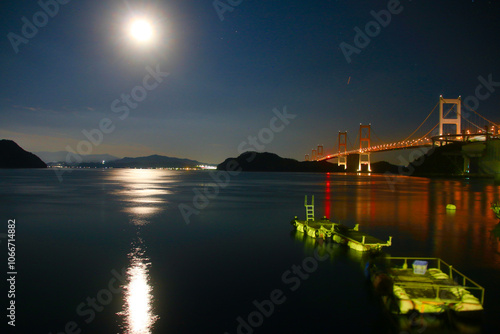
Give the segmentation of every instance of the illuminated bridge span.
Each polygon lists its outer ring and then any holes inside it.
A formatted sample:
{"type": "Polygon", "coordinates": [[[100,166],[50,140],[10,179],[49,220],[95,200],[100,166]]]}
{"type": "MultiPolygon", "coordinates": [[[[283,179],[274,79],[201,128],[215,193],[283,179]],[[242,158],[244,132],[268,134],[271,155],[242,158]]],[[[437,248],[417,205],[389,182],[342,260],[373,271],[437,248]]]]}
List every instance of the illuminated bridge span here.
{"type": "Polygon", "coordinates": [[[372,131],[371,124],[367,125],[360,124],[359,135],[357,139],[359,142],[359,148],[347,150],[347,141],[348,143],[347,131],[338,133],[338,150],[330,154],[324,155],[324,149],[322,145],[318,145],[317,149],[312,149],[311,160],[307,154],[305,160],[323,161],[334,159],[338,159],[338,165],[347,168],[347,156],[358,153],[359,157],[358,171],[361,171],[362,165],[367,165],[368,171],[371,171],[371,165],[370,158],[371,153],[404,149],[434,146],[437,143],[441,145],[459,141],[482,141],[500,137],[500,132],[498,124],[490,121],[465,105],[470,112],[462,113],[462,108],[461,98],[453,99],[444,99],[441,95],[439,101],[421,124],[417,128],[413,133],[403,140],[390,143],[380,143],[376,145],[372,145],[371,135],[372,131]],[[423,135],[411,139],[418,131],[422,131],[423,127],[438,106],[439,104],[439,122],[423,135]],[[445,113],[444,105],[452,105],[445,113]]]}

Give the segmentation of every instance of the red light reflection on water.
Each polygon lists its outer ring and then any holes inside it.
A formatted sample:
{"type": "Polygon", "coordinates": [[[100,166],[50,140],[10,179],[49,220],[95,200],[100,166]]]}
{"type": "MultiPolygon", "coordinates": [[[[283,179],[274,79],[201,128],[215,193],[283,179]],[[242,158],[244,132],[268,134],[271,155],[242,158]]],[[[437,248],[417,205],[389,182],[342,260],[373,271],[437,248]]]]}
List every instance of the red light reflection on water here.
{"type": "Polygon", "coordinates": [[[330,195],[330,173],[327,173],[326,176],[326,182],[325,195],[325,199],[324,204],[325,212],[324,216],[328,218],[328,220],[331,216],[330,195]]]}

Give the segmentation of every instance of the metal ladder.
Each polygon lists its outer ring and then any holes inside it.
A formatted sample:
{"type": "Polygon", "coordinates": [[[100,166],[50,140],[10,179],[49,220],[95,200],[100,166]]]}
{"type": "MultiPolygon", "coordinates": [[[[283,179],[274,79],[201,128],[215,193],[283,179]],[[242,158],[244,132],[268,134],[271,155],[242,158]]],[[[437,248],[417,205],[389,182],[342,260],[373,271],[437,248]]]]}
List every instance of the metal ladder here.
{"type": "Polygon", "coordinates": [[[305,195],[305,200],[304,204],[306,209],[306,221],[314,221],[314,195],[312,195],[312,203],[310,204],[307,203],[307,195],[305,195]]]}

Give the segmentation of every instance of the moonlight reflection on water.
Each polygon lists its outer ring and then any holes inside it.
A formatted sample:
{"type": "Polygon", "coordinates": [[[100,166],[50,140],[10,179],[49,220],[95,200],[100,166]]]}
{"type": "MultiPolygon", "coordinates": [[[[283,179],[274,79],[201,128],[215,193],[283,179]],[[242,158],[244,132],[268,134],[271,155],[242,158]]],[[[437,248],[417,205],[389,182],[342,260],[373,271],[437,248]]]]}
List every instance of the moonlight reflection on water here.
{"type": "Polygon", "coordinates": [[[151,264],[143,251],[140,247],[136,247],[133,252],[129,254],[131,261],[130,267],[127,270],[127,280],[128,284],[125,287],[125,299],[124,310],[119,314],[125,317],[124,322],[124,328],[126,333],[133,334],[145,334],[152,333],[152,329],[154,324],[158,318],[154,313],[152,305],[153,301],[152,289],[148,272],[148,268],[151,264]]]}

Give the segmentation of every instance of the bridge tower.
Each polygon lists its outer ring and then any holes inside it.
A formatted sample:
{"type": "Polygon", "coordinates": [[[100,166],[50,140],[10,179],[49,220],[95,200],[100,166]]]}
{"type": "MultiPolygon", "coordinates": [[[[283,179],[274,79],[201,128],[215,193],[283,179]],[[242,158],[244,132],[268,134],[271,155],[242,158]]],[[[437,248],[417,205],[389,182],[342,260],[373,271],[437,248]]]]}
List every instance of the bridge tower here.
{"type": "Polygon", "coordinates": [[[305,154],[305,161],[309,161],[309,154],[305,154]]]}
{"type": "Polygon", "coordinates": [[[345,132],[340,132],[339,130],[338,139],[338,154],[339,152],[338,161],[338,166],[339,166],[343,165],[345,170],[347,167],[347,157],[345,154],[347,150],[347,131],[345,132]]]}
{"type": "Polygon", "coordinates": [[[359,155],[359,166],[358,171],[361,171],[361,166],[365,164],[368,165],[368,171],[371,172],[370,153],[371,152],[364,152],[364,150],[368,150],[371,146],[371,124],[367,125],[364,125],[360,124],[360,129],[359,131],[360,135],[359,140],[360,148],[359,155]]]}
{"type": "Polygon", "coordinates": [[[312,149],[311,160],[313,161],[317,160],[317,151],[316,149],[312,149]]]}
{"type": "Polygon", "coordinates": [[[445,124],[449,124],[456,125],[456,132],[455,134],[459,135],[462,133],[461,130],[461,99],[460,95],[457,99],[444,99],[441,94],[439,103],[440,111],[439,109],[440,114],[439,119],[439,136],[443,135],[443,128],[445,124]],[[456,118],[445,118],[443,107],[444,104],[453,104],[457,106],[456,114],[456,118]]]}
{"type": "Polygon", "coordinates": [[[317,150],[317,159],[319,159],[323,157],[324,151],[323,145],[319,145],[318,143],[317,150]]]}

